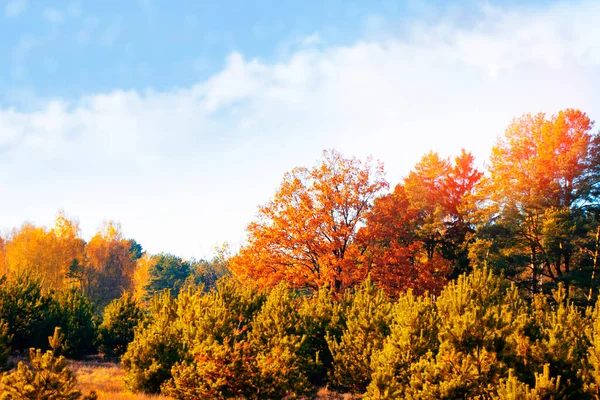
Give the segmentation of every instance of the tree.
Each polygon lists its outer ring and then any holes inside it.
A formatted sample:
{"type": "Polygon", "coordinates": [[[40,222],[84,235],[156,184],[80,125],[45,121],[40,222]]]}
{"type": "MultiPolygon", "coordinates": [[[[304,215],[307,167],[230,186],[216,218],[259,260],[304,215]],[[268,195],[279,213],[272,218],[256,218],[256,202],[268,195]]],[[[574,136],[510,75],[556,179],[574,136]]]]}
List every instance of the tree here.
{"type": "MultiPolygon", "coordinates": [[[[77,382],[75,374],[68,368],[66,359],[62,356],[56,357],[55,354],[62,344],[63,337],[60,333],[60,329],[56,328],[53,336],[48,338],[52,349],[44,353],[39,349],[30,348],[29,357],[29,366],[20,360],[17,370],[4,375],[0,380],[0,400],[32,400],[37,399],[60,400],[77,400],[82,398],[82,392],[76,388],[77,382]]],[[[97,399],[96,393],[92,392],[88,396],[83,396],[83,400],[97,399]]]]}
{"type": "Polygon", "coordinates": [[[450,277],[455,278],[462,273],[470,270],[468,255],[468,247],[475,231],[476,213],[476,188],[484,174],[475,168],[473,155],[463,149],[460,155],[454,158],[453,163],[448,159],[443,159],[436,153],[431,152],[424,156],[410,173],[404,181],[404,187],[410,206],[416,214],[415,229],[417,239],[422,241],[428,260],[433,261],[437,254],[447,260],[452,267],[450,277]]]}
{"type": "Polygon", "coordinates": [[[37,227],[28,223],[24,224],[19,230],[14,230],[11,237],[4,246],[6,269],[9,274],[24,270],[43,275],[45,286],[49,288],[61,288],[69,284],[68,279],[74,263],[82,263],[84,258],[83,250],[85,244],[80,235],[80,230],[77,221],[68,219],[62,211],[57,214],[55,226],[49,230],[43,227],[37,227]]]}
{"type": "Polygon", "coordinates": [[[489,203],[487,232],[492,240],[497,238],[505,243],[502,250],[509,256],[512,267],[508,272],[518,280],[526,282],[529,290],[535,294],[545,282],[571,281],[585,269],[588,282],[592,268],[583,268],[591,264],[589,252],[581,251],[589,247],[589,231],[595,231],[598,224],[597,215],[598,203],[597,190],[600,179],[600,159],[597,154],[598,135],[591,133],[593,123],[586,114],[578,110],[568,109],[548,118],[545,114],[526,115],[514,120],[492,150],[489,185],[487,189],[489,203]]]}
{"type": "Polygon", "coordinates": [[[403,185],[397,185],[394,192],[376,199],[373,208],[367,217],[366,226],[359,231],[357,242],[361,248],[361,259],[370,274],[372,279],[390,295],[395,295],[408,289],[412,289],[420,293],[426,291],[439,292],[446,282],[446,274],[448,270],[448,262],[435,252],[429,257],[424,242],[415,234],[418,215],[418,211],[411,206],[403,185]]]}
{"type": "Polygon", "coordinates": [[[144,313],[135,299],[129,292],[125,292],[121,298],[114,300],[104,309],[102,322],[98,329],[99,333],[100,349],[105,356],[111,357],[115,356],[119,357],[125,353],[128,344],[134,340],[134,330],[144,318],[144,313]]]}
{"type": "Polygon", "coordinates": [[[136,247],[128,240],[124,239],[120,226],[110,221],[90,240],[85,249],[87,260],[85,271],[85,281],[83,287],[85,293],[90,297],[101,311],[112,300],[120,297],[124,290],[132,290],[135,264],[136,247]],[[133,256],[131,252],[134,248],[133,256]]]}
{"type": "Polygon", "coordinates": [[[179,257],[171,254],[162,253],[152,256],[152,262],[149,267],[149,281],[145,287],[147,299],[151,297],[156,293],[166,289],[170,290],[175,297],[178,295],[190,273],[190,264],[179,257]]]}
{"type": "Polygon", "coordinates": [[[364,163],[355,158],[346,158],[333,150],[324,152],[322,162],[311,169],[297,168],[286,174],[280,187],[273,200],[259,209],[259,219],[248,226],[248,242],[231,261],[231,271],[240,278],[250,277],[262,285],[272,285],[285,280],[296,288],[316,289],[320,287],[329,287],[339,293],[345,288],[352,286],[366,277],[366,272],[357,262],[356,234],[377,195],[388,186],[383,177],[383,166],[379,164],[373,166],[370,159],[364,163]]]}

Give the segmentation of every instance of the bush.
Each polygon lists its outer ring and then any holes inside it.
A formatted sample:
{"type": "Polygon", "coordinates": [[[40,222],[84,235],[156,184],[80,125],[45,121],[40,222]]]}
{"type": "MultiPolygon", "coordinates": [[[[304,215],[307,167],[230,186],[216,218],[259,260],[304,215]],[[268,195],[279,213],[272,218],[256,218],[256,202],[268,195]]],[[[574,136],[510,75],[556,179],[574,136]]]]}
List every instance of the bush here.
{"type": "Polygon", "coordinates": [[[439,347],[437,353],[433,347],[428,354],[412,365],[411,371],[410,386],[406,389],[411,396],[419,398],[437,398],[442,399],[488,397],[498,385],[501,378],[507,376],[509,369],[518,361],[515,356],[516,349],[510,345],[515,328],[524,312],[524,306],[515,288],[509,285],[505,280],[493,275],[488,271],[476,269],[471,275],[463,275],[446,287],[436,302],[439,329],[438,333],[439,347]]]}
{"type": "Polygon", "coordinates": [[[255,377],[255,352],[248,340],[251,323],[265,301],[265,296],[250,287],[242,287],[230,279],[226,278],[219,281],[216,288],[207,293],[197,290],[187,290],[178,297],[178,324],[181,334],[181,340],[184,345],[184,357],[172,368],[173,380],[164,385],[163,392],[177,398],[213,398],[251,396],[257,389],[252,382],[255,377]]]}
{"type": "Polygon", "coordinates": [[[98,327],[99,335],[100,350],[106,357],[120,357],[125,353],[128,344],[133,341],[135,329],[144,317],[144,313],[137,302],[129,292],[125,292],[121,298],[113,300],[104,310],[102,324],[98,327]]]}
{"type": "Polygon", "coordinates": [[[9,334],[13,336],[12,347],[16,350],[23,350],[31,347],[35,347],[47,349],[47,337],[51,334],[53,327],[49,324],[52,299],[42,290],[43,282],[40,277],[27,273],[20,273],[9,279],[4,276],[0,278],[0,320],[4,320],[8,324],[9,334]]]}
{"type": "Polygon", "coordinates": [[[270,292],[265,303],[252,322],[252,329],[248,337],[252,351],[255,352],[256,374],[254,378],[254,385],[259,389],[255,395],[270,398],[281,398],[308,394],[312,392],[312,386],[308,380],[309,372],[319,366],[318,354],[313,354],[303,328],[302,317],[296,308],[297,302],[292,292],[284,285],[280,285],[270,292]]]}
{"type": "Polygon", "coordinates": [[[12,335],[9,334],[9,328],[7,323],[0,319],[0,372],[1,372],[9,368],[8,361],[12,349],[11,348],[10,343],[12,339],[12,335]]]}
{"type": "Polygon", "coordinates": [[[150,306],[151,318],[147,323],[138,325],[134,331],[134,338],[121,358],[121,362],[126,372],[125,384],[128,389],[135,392],[158,393],[162,384],[171,378],[171,369],[175,363],[182,359],[182,352],[181,335],[177,332],[175,325],[177,310],[177,304],[168,291],[156,296],[152,301],[150,306]]]}
{"type": "Polygon", "coordinates": [[[299,310],[301,318],[302,330],[306,337],[306,346],[313,359],[318,358],[319,362],[314,364],[308,372],[308,377],[311,383],[316,386],[324,386],[327,382],[327,373],[332,369],[333,363],[333,358],[327,342],[327,337],[331,340],[339,340],[342,336],[344,327],[343,312],[344,307],[336,303],[333,299],[333,295],[331,291],[326,289],[321,289],[311,295],[303,298],[299,310]]]}
{"type": "MultiPolygon", "coordinates": [[[[76,400],[82,397],[81,392],[76,389],[76,379],[74,373],[67,368],[67,361],[63,356],[55,357],[55,352],[60,347],[63,337],[60,333],[61,329],[57,328],[53,337],[49,338],[53,349],[44,353],[39,349],[30,348],[29,357],[29,366],[23,362],[19,362],[17,370],[2,376],[0,383],[1,400],[41,399],[54,400],[76,400]]],[[[89,396],[83,396],[84,400],[97,399],[96,395],[92,392],[89,396]]]]}
{"type": "Polygon", "coordinates": [[[52,306],[51,316],[48,322],[52,327],[60,327],[64,335],[64,343],[62,346],[62,354],[68,358],[81,359],[90,354],[95,353],[96,332],[96,328],[94,320],[94,315],[95,311],[94,306],[80,290],[75,288],[67,288],[59,291],[52,296],[53,301],[52,306]]]}
{"type": "Polygon", "coordinates": [[[412,365],[418,361],[429,352],[437,353],[438,342],[437,333],[438,319],[434,304],[431,298],[427,296],[416,296],[410,291],[400,295],[392,310],[392,321],[390,334],[385,340],[382,348],[378,351],[374,352],[371,360],[372,376],[365,398],[372,399],[394,399],[402,397],[406,388],[409,383],[411,374],[410,370],[412,365]]]}
{"type": "Polygon", "coordinates": [[[392,302],[382,290],[377,289],[371,280],[366,280],[351,297],[350,304],[345,311],[345,328],[340,339],[328,337],[328,342],[333,358],[333,368],[330,372],[331,383],[336,387],[356,393],[363,393],[371,380],[371,355],[380,350],[390,330],[392,302]]]}

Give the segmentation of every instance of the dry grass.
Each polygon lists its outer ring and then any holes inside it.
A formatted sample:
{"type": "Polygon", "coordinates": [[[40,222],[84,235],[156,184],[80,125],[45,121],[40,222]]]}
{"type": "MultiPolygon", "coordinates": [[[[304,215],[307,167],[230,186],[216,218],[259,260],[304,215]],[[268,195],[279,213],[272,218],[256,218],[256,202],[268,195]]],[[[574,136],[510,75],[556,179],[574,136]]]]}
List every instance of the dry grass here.
{"type": "Polygon", "coordinates": [[[321,388],[317,393],[317,400],[352,400],[359,399],[362,397],[359,395],[355,395],[346,393],[344,394],[332,391],[327,388],[321,388]]]}
{"type": "Polygon", "coordinates": [[[107,362],[91,362],[69,361],[69,367],[76,374],[78,382],[78,387],[85,395],[93,390],[98,396],[98,400],[134,400],[151,399],[156,400],[169,398],[157,395],[153,396],[128,392],[125,388],[123,379],[125,374],[124,371],[119,364],[107,362]]]}
{"type": "MultiPolygon", "coordinates": [[[[84,362],[78,361],[69,361],[69,368],[76,374],[78,382],[78,387],[85,395],[93,390],[98,396],[98,400],[137,400],[150,399],[154,400],[169,399],[168,397],[157,395],[153,396],[128,392],[125,388],[123,380],[125,373],[120,364],[108,362],[88,361],[84,362]]],[[[325,400],[351,400],[360,399],[361,396],[337,393],[326,388],[322,388],[317,392],[316,399],[325,400]]]]}

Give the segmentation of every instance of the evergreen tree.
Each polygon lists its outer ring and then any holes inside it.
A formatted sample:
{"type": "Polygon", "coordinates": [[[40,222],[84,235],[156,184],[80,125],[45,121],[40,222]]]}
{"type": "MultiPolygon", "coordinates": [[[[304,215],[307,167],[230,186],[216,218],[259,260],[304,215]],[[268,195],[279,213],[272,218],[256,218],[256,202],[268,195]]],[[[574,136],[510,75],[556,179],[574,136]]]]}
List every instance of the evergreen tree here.
{"type": "MultiPolygon", "coordinates": [[[[17,370],[6,374],[0,379],[0,400],[77,400],[82,398],[82,394],[76,387],[76,378],[73,372],[67,368],[67,360],[62,356],[56,358],[55,354],[63,343],[64,336],[60,333],[60,329],[56,328],[53,336],[48,338],[52,349],[44,353],[39,349],[30,349],[29,356],[29,365],[21,361],[18,365],[17,370]]],[[[84,396],[82,400],[91,400],[97,398],[93,391],[89,396],[84,396]]]]}
{"type": "Polygon", "coordinates": [[[333,358],[333,367],[330,373],[331,382],[334,386],[357,393],[365,392],[371,378],[371,355],[380,350],[386,337],[389,333],[390,328],[392,303],[383,291],[377,288],[371,280],[367,279],[351,297],[350,304],[345,311],[345,327],[342,335],[339,340],[333,337],[328,337],[328,342],[333,358]]]}

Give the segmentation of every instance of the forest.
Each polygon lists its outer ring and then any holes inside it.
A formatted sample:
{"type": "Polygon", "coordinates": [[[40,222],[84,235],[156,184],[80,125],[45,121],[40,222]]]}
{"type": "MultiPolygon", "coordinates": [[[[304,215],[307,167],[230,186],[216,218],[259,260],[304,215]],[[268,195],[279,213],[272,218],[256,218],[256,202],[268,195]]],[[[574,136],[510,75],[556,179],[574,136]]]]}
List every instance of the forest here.
{"type": "Polygon", "coordinates": [[[600,136],[586,112],[567,108],[554,115],[528,114],[515,118],[497,140],[484,169],[467,149],[448,159],[435,152],[426,153],[400,183],[387,183],[383,163],[370,159],[360,160],[328,149],[314,166],[296,168],[284,174],[281,184],[248,225],[246,242],[234,252],[225,244],[212,259],[188,260],[169,253],[149,254],[135,239],[125,237],[118,222],[107,222],[90,240],[83,239],[77,220],[60,211],[52,228],[25,223],[0,237],[0,395],[0,399],[94,399],[103,394],[81,391],[68,362],[96,357],[106,362],[119,362],[124,372],[124,386],[131,392],[180,399],[245,399],[316,398],[324,388],[357,399],[600,399],[600,203],[600,136]]]}

